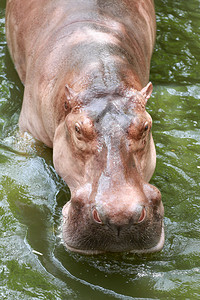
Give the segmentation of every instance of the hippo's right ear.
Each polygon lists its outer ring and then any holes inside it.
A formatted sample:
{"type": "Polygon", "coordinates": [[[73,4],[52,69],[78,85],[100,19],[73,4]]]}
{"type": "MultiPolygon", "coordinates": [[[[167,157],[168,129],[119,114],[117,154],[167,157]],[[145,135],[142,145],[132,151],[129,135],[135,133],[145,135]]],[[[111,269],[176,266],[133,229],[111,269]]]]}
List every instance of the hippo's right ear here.
{"type": "Polygon", "coordinates": [[[68,113],[71,110],[74,105],[73,105],[75,101],[75,99],[77,95],[72,88],[70,88],[66,83],[65,88],[65,100],[64,107],[65,105],[65,109],[68,113]]]}

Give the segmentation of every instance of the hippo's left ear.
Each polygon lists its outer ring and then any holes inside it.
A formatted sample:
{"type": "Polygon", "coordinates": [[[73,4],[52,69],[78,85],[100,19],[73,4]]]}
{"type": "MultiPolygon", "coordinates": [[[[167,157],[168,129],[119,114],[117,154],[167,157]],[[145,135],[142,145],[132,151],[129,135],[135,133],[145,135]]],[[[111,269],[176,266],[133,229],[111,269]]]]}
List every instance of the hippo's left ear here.
{"type": "Polygon", "coordinates": [[[153,86],[151,82],[149,82],[140,92],[142,95],[146,100],[147,103],[147,101],[150,97],[152,93],[153,89],[153,86]]]}

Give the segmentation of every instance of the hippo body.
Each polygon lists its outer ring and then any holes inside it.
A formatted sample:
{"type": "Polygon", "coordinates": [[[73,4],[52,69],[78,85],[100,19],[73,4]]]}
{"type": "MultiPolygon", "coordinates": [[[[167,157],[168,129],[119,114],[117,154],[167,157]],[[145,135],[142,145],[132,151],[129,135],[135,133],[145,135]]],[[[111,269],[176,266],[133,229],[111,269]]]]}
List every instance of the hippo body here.
{"type": "Polygon", "coordinates": [[[155,169],[156,155],[151,131],[152,119],[145,109],[146,103],[152,92],[152,84],[148,83],[151,57],[155,39],[155,14],[153,0],[77,0],[73,2],[68,0],[8,0],[6,10],[6,31],[8,47],[20,78],[25,87],[23,103],[19,121],[20,128],[31,133],[35,137],[53,149],[53,160],[56,171],[67,183],[71,191],[71,199],[63,208],[63,239],[66,247],[74,251],[89,254],[127,251],[144,253],[159,251],[163,246],[164,241],[163,218],[164,211],[159,190],[148,183],[155,169]]]}

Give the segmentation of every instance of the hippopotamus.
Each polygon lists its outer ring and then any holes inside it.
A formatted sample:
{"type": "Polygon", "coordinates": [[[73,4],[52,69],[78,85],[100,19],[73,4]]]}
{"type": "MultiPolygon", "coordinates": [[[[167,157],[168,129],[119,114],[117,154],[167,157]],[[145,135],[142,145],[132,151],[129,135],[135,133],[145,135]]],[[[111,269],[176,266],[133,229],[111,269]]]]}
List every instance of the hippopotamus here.
{"type": "Polygon", "coordinates": [[[164,242],[164,228],[163,223],[164,211],[160,191],[149,183],[156,165],[156,154],[152,134],[152,118],[146,110],[146,104],[152,93],[152,84],[149,80],[150,63],[155,41],[156,30],[155,13],[153,0],[69,0],[8,0],[6,10],[6,33],[9,50],[19,76],[24,86],[24,94],[22,107],[19,119],[19,126],[22,131],[27,131],[34,137],[53,149],[53,163],[56,171],[67,184],[71,192],[71,199],[63,207],[62,235],[64,244],[69,250],[85,254],[95,254],[109,252],[151,253],[162,249],[164,242]]]}

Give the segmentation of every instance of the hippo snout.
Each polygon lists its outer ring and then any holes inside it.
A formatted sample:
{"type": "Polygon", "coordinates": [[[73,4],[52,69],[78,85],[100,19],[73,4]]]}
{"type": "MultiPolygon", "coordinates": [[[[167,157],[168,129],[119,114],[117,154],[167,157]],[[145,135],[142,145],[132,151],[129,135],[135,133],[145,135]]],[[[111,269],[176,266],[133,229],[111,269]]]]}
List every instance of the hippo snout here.
{"type": "Polygon", "coordinates": [[[93,210],[92,215],[94,220],[97,224],[106,225],[112,230],[114,234],[119,237],[121,232],[125,229],[128,230],[132,225],[137,224],[138,224],[144,221],[146,216],[146,209],[145,207],[141,205],[137,205],[137,207],[130,212],[129,213],[129,217],[125,216],[127,217],[121,219],[120,222],[115,222],[114,218],[110,218],[98,212],[98,211],[95,207],[93,210]]]}
{"type": "Polygon", "coordinates": [[[112,212],[112,216],[110,217],[101,212],[99,212],[97,208],[94,208],[92,214],[94,221],[99,224],[106,224],[109,226],[114,226],[118,227],[116,228],[123,227],[123,225],[128,225],[137,224],[143,222],[146,216],[146,210],[145,206],[141,205],[137,205],[134,207],[129,211],[128,210],[119,212],[115,214],[115,211],[112,212]],[[116,222],[115,219],[118,219],[116,222]],[[115,215],[117,215],[118,213],[118,216],[115,215]]]}
{"type": "Polygon", "coordinates": [[[163,220],[164,211],[159,190],[153,186],[145,183],[142,187],[133,188],[128,186],[121,189],[109,190],[99,197],[98,194],[92,199],[83,200],[80,193],[78,198],[73,198],[64,206],[63,211],[64,222],[63,227],[63,236],[66,247],[74,251],[89,254],[107,252],[120,252],[125,251],[136,252],[145,252],[143,253],[158,251],[162,249],[164,241],[163,220]]]}
{"type": "Polygon", "coordinates": [[[126,186],[122,186],[120,189],[115,186],[109,189],[102,194],[96,196],[95,202],[96,204],[93,209],[92,214],[94,221],[99,224],[103,224],[114,225],[118,226],[138,224],[144,221],[149,214],[149,211],[152,210],[152,207],[159,208],[161,201],[161,194],[159,190],[155,187],[148,183],[144,183],[134,187],[128,185],[126,186]]]}

